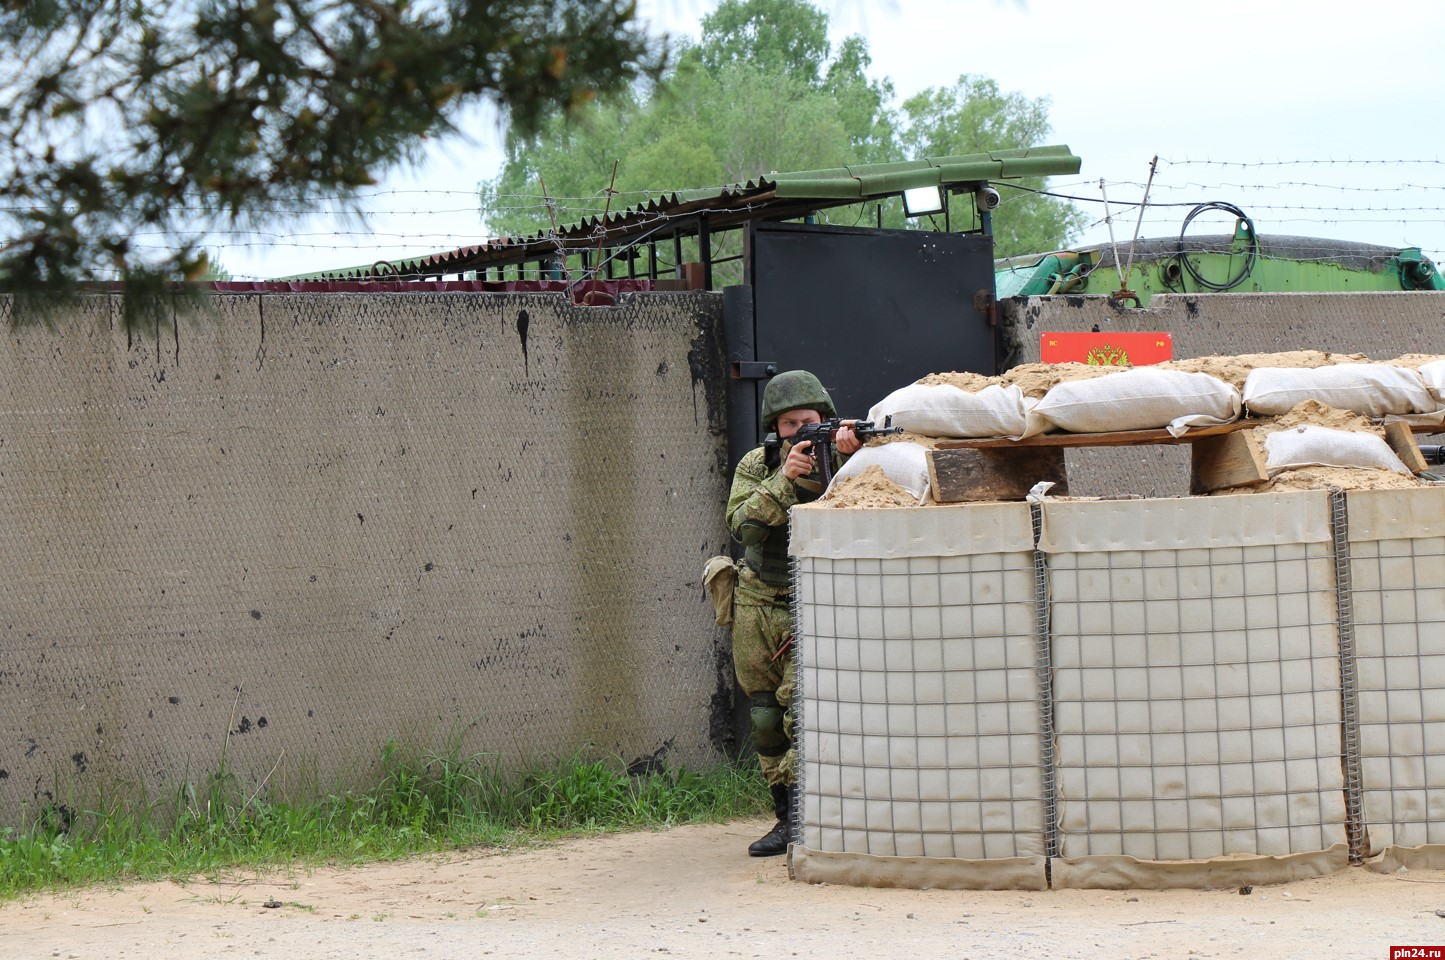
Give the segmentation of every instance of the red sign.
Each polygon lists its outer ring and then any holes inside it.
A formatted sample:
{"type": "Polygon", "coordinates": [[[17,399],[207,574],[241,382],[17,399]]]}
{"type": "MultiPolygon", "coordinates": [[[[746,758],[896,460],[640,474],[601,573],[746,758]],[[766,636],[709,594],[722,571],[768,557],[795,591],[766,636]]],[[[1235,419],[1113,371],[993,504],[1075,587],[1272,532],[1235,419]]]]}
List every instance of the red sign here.
{"type": "Polygon", "coordinates": [[[1077,332],[1043,332],[1040,336],[1040,355],[1043,363],[1078,362],[1104,366],[1142,366],[1172,360],[1172,334],[1165,332],[1121,332],[1099,333],[1077,332]]]}

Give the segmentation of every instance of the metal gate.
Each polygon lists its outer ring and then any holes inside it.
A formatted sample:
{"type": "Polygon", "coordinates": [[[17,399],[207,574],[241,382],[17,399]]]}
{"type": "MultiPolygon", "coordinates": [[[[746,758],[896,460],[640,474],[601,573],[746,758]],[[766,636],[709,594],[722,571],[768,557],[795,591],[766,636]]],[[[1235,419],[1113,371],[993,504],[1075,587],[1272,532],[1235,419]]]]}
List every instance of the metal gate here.
{"type": "Polygon", "coordinates": [[[757,222],[749,228],[745,257],[746,285],[725,289],[724,321],[727,355],[734,373],[729,392],[729,455],[731,467],[760,440],[757,418],[763,385],[776,372],[800,368],[814,372],[828,389],[842,417],[861,417],[888,393],[934,371],[969,371],[990,375],[996,372],[998,348],[994,311],[993,239],[987,235],[839,227],[792,223],[757,222]]]}

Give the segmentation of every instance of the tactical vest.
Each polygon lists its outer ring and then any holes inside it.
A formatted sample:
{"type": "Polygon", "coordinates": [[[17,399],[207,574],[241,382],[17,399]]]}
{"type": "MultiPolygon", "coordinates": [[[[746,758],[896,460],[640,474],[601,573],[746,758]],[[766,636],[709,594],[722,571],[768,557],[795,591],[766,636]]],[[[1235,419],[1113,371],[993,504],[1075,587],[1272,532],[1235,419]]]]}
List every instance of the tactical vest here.
{"type": "MultiPolygon", "coordinates": [[[[790,588],[792,583],[789,553],[789,525],[774,527],[762,542],[745,548],[744,561],[766,585],[779,588],[790,588]]],[[[795,483],[794,487],[800,503],[812,502],[821,495],[821,483],[816,483],[818,491],[811,491],[795,483]]],[[[774,446],[765,453],[765,464],[771,469],[776,469],[782,459],[778,447],[774,446]]],[[[815,470],[808,480],[821,481],[821,471],[815,470]]],[[[775,442],[775,436],[770,435],[769,440],[775,442]]]]}
{"type": "Polygon", "coordinates": [[[791,587],[791,568],[788,554],[789,534],[788,526],[773,527],[769,535],[760,543],[746,548],[744,554],[745,563],[766,585],[782,588],[791,587]]]}

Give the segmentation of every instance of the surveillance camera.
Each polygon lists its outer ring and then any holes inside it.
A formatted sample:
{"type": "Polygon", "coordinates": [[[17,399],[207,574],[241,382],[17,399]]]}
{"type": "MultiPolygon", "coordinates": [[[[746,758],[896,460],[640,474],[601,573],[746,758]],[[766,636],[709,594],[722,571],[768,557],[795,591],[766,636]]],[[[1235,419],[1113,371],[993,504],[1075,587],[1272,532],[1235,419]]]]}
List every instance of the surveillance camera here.
{"type": "Polygon", "coordinates": [[[977,210],[981,213],[985,213],[991,211],[999,206],[1001,202],[1001,196],[997,190],[988,186],[982,186],[975,191],[975,202],[977,210]]]}

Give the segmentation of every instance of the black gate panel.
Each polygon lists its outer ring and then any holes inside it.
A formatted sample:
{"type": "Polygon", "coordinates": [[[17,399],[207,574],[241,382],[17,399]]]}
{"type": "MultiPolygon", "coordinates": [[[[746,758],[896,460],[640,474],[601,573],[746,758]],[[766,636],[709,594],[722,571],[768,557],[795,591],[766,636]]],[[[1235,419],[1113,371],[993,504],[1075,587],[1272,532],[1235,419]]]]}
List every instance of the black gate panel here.
{"type": "MultiPolygon", "coordinates": [[[[994,282],[992,238],[981,234],[956,234],[760,222],[750,226],[746,276],[752,288],[752,314],[729,303],[725,319],[735,372],[754,381],[757,397],[765,380],[765,363],[779,371],[801,368],[814,372],[829,390],[843,417],[860,417],[890,392],[934,371],[968,371],[991,375],[996,372],[995,330],[991,323],[994,282]]],[[[757,424],[739,423],[729,432],[738,440],[748,431],[756,439],[757,424]]],[[[731,451],[734,464],[755,439],[731,451]]],[[[745,401],[732,407],[740,415],[749,406],[745,401]]]]}

